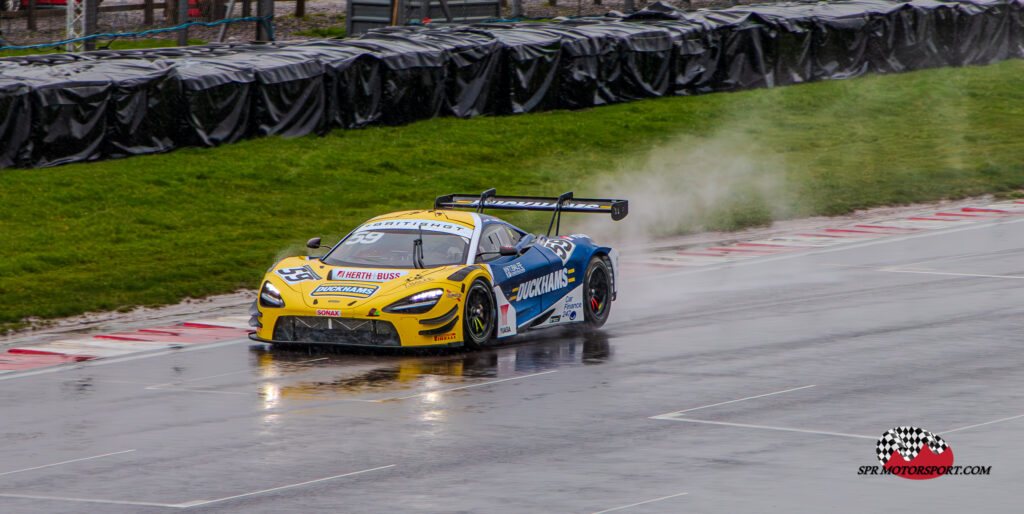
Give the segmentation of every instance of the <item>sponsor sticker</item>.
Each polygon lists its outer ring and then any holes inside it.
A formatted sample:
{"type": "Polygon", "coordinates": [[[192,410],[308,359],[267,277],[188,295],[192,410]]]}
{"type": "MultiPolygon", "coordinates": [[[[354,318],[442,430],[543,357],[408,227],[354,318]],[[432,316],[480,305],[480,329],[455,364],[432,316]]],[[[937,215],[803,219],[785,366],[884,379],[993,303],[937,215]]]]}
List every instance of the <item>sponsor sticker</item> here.
{"type": "Polygon", "coordinates": [[[289,283],[298,283],[306,281],[314,281],[321,280],[321,277],[308,265],[292,268],[285,268],[276,270],[276,274],[289,283]]]}
{"type": "Polygon", "coordinates": [[[577,316],[577,313],[574,309],[573,311],[569,311],[567,315],[570,321],[575,320],[577,316]]]}
{"type": "Polygon", "coordinates": [[[546,239],[540,245],[551,251],[562,260],[564,266],[571,256],[576,244],[570,240],[564,239],[546,239]]]}
{"type": "Polygon", "coordinates": [[[912,426],[899,426],[886,431],[876,442],[876,455],[881,466],[859,466],[858,475],[892,475],[913,480],[933,479],[945,475],[955,476],[978,475],[990,475],[992,466],[983,466],[953,465],[954,459],[952,448],[941,437],[927,430],[912,426]]]}
{"type": "Polygon", "coordinates": [[[519,286],[515,300],[522,301],[566,287],[569,284],[567,270],[563,268],[537,278],[524,282],[519,286]]]}
{"type": "Polygon", "coordinates": [[[473,229],[459,224],[434,220],[418,219],[401,219],[397,220],[384,220],[368,223],[359,227],[355,232],[363,232],[389,229],[420,230],[448,233],[468,238],[472,237],[473,233],[473,229]]]}
{"type": "Polygon", "coordinates": [[[328,275],[328,279],[334,281],[386,282],[403,277],[408,274],[408,271],[402,270],[384,270],[368,269],[346,268],[338,268],[332,270],[328,275]]]}
{"type": "Polygon", "coordinates": [[[560,321],[561,317],[557,315],[556,316],[552,316],[549,318],[549,322],[552,323],[557,323],[560,321]]]}
{"type": "Polygon", "coordinates": [[[500,323],[499,334],[506,334],[511,333],[511,327],[508,322],[508,312],[511,305],[509,304],[504,304],[500,306],[500,323]]]}
{"type": "Polygon", "coordinates": [[[317,316],[340,317],[341,315],[340,310],[319,309],[315,312],[317,316]]]}
{"type": "Polygon", "coordinates": [[[311,296],[349,296],[361,298],[365,298],[374,294],[378,288],[377,286],[368,286],[337,284],[321,284],[310,293],[311,296]]]}
{"type": "Polygon", "coordinates": [[[509,278],[525,273],[526,270],[521,262],[517,262],[502,268],[503,271],[509,278]]]}
{"type": "Polygon", "coordinates": [[[435,341],[446,341],[455,340],[457,334],[453,333],[446,333],[448,334],[435,335],[433,339],[435,341]]]}

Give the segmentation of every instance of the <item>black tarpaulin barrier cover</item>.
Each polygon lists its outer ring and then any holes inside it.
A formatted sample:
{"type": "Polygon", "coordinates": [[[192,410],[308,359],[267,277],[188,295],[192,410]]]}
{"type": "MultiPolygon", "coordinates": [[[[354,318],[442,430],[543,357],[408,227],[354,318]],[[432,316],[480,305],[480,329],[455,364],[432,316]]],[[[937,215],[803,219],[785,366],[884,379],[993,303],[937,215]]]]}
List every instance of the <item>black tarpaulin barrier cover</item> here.
{"type": "Polygon", "coordinates": [[[133,59],[112,59],[94,62],[94,71],[110,77],[113,84],[112,99],[108,109],[107,135],[103,153],[105,157],[116,157],[169,151],[187,142],[180,139],[183,130],[181,114],[184,105],[180,80],[165,63],[133,59]]]}
{"type": "Polygon", "coordinates": [[[5,76],[5,69],[13,66],[6,63],[0,63],[0,168],[31,165],[29,141],[31,114],[30,87],[18,79],[5,76]]]}
{"type": "Polygon", "coordinates": [[[26,64],[20,66],[3,68],[4,79],[18,79],[31,89],[31,114],[29,120],[30,134],[28,144],[28,158],[31,166],[49,166],[81,161],[95,160],[101,157],[107,129],[106,116],[113,88],[112,81],[104,74],[96,72],[88,61],[68,61],[54,66],[26,64]]]}
{"type": "Polygon", "coordinates": [[[855,0],[736,6],[728,9],[688,11],[657,3],[627,17],[588,18],[562,23],[501,23],[454,26],[392,27],[371,32],[359,38],[276,44],[216,44],[188,47],[0,58],[0,167],[39,166],[165,151],[184,146],[212,146],[262,135],[297,136],[342,127],[355,128],[377,123],[400,124],[442,115],[465,117],[524,113],[557,108],[581,108],[666,95],[687,95],[849,78],[869,73],[892,73],[932,67],[987,64],[1024,55],[1024,0],[911,1],[855,0]]]}
{"type": "Polygon", "coordinates": [[[446,70],[446,56],[443,48],[431,43],[410,39],[397,31],[393,33],[372,31],[357,39],[345,42],[345,44],[373,52],[382,63],[382,85],[383,89],[382,120],[386,124],[397,125],[440,115],[445,96],[446,70]]]}
{"type": "Polygon", "coordinates": [[[173,62],[173,68],[182,85],[185,109],[185,119],[183,139],[185,145],[198,146],[212,146],[239,141],[255,134],[253,87],[256,77],[252,70],[235,66],[224,61],[222,57],[184,58],[173,62]]]}
{"type": "Polygon", "coordinates": [[[495,76],[496,111],[501,114],[517,114],[558,108],[557,83],[561,53],[562,36],[548,31],[531,29],[529,24],[481,24],[472,28],[476,32],[483,32],[496,39],[500,45],[499,67],[495,76]]]}
{"type": "Polygon", "coordinates": [[[325,117],[328,123],[324,128],[333,127],[358,128],[380,121],[383,117],[382,104],[383,91],[381,77],[381,63],[372,53],[364,49],[346,46],[338,40],[308,42],[282,48],[282,52],[318,60],[324,67],[324,89],[327,101],[325,117]]]}
{"type": "Polygon", "coordinates": [[[257,53],[243,52],[219,58],[217,62],[253,72],[255,77],[253,121],[258,135],[300,136],[305,134],[322,132],[329,119],[323,76],[324,68],[320,61],[269,49],[257,53]]]}
{"type": "Polygon", "coordinates": [[[501,60],[501,46],[498,40],[486,32],[479,32],[462,27],[432,28],[412,32],[408,37],[415,40],[422,40],[438,46],[445,50],[447,60],[446,89],[443,113],[465,118],[483,115],[491,115],[508,112],[499,111],[497,103],[500,95],[500,82],[497,78],[501,60]]]}
{"type": "Polygon", "coordinates": [[[673,38],[670,32],[660,27],[634,23],[601,22],[593,21],[576,21],[563,24],[582,34],[594,35],[609,42],[607,52],[603,52],[599,78],[602,94],[608,103],[633,100],[666,95],[670,90],[670,74],[673,58],[673,38]]]}

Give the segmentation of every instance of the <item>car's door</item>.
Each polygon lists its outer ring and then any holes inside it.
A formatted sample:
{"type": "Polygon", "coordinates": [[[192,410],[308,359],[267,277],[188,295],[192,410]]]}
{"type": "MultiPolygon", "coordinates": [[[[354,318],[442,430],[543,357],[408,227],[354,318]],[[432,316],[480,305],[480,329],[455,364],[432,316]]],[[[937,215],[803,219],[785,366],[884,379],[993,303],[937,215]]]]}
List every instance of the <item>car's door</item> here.
{"type": "Polygon", "coordinates": [[[483,228],[479,242],[476,262],[489,265],[497,288],[496,293],[498,309],[498,336],[502,337],[516,334],[518,327],[529,322],[541,313],[543,293],[538,289],[537,284],[545,274],[550,273],[551,261],[544,250],[531,244],[523,244],[520,249],[522,253],[517,256],[502,256],[498,253],[502,246],[515,246],[520,243],[523,233],[501,222],[493,222],[483,228]]]}
{"type": "MultiPolygon", "coordinates": [[[[577,270],[573,269],[572,258],[577,246],[571,237],[550,238],[541,237],[535,245],[540,248],[549,261],[549,278],[545,285],[540,307],[542,311],[547,311],[553,307],[567,294],[575,287],[579,285],[576,281],[577,270]]],[[[560,322],[553,318],[544,321],[554,323],[560,322]]]]}

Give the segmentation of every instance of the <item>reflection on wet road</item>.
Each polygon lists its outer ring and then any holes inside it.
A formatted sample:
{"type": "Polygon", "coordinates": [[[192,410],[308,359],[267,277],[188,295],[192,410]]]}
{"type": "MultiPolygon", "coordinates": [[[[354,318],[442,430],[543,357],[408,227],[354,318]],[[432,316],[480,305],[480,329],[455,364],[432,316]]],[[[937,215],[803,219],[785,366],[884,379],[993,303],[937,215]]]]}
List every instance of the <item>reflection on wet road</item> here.
{"type": "Polygon", "coordinates": [[[438,390],[448,391],[489,384],[552,371],[562,367],[601,364],[610,358],[612,352],[606,334],[586,334],[567,332],[521,340],[516,343],[474,352],[453,352],[394,355],[370,354],[331,346],[306,346],[286,348],[257,345],[250,346],[251,359],[261,378],[260,393],[268,407],[277,406],[284,400],[307,400],[348,399],[364,401],[397,400],[433,394],[438,390]]]}

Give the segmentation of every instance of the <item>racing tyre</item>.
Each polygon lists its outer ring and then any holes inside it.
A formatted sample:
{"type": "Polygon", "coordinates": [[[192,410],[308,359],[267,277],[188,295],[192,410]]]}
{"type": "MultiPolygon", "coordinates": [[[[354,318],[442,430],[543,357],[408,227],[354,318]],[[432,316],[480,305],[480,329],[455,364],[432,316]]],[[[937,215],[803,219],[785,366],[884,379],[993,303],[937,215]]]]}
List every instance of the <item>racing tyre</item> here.
{"type": "Polygon", "coordinates": [[[478,349],[489,341],[495,330],[496,316],[495,300],[488,284],[482,280],[475,280],[466,292],[464,309],[463,314],[464,344],[467,349],[478,349]]]}
{"type": "Polygon", "coordinates": [[[583,284],[583,302],[584,320],[581,325],[584,331],[596,329],[604,325],[609,315],[612,299],[612,278],[610,269],[606,261],[602,257],[596,256],[589,261],[583,284]]]}

